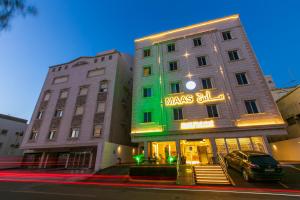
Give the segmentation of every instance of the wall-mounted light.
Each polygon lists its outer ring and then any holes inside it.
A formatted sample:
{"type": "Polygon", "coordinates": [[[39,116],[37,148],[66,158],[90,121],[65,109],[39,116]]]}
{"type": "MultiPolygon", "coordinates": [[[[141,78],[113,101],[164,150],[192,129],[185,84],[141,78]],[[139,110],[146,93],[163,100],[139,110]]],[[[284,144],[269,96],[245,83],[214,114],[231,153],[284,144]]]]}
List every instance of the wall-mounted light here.
{"type": "Polygon", "coordinates": [[[186,87],[188,90],[192,90],[196,88],[196,83],[195,82],[191,80],[191,81],[186,82],[186,87]]]}

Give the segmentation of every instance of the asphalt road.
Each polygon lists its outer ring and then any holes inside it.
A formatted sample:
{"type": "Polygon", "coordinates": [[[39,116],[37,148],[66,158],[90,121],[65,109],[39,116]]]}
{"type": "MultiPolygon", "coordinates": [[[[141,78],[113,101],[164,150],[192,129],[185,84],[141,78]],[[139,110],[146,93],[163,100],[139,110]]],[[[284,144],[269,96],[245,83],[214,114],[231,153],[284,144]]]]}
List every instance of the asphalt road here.
{"type": "Polygon", "coordinates": [[[88,200],[92,199],[115,200],[123,199],[124,200],[130,199],[131,200],[151,200],[155,199],[160,200],[197,200],[201,199],[218,200],[254,200],[258,199],[271,200],[287,200],[300,199],[300,194],[296,195],[296,194],[285,195],[273,193],[266,194],[247,192],[243,193],[242,191],[237,192],[231,191],[226,192],[216,191],[204,191],[176,190],[163,189],[123,188],[83,185],[64,185],[40,183],[27,183],[5,182],[0,182],[0,200],[53,200],[51,199],[59,200],[81,200],[83,199],[88,200]]]}
{"type": "Polygon", "coordinates": [[[300,167],[299,169],[295,167],[294,168],[290,167],[283,167],[284,175],[281,181],[262,181],[248,182],[244,181],[243,177],[242,177],[241,173],[231,168],[228,171],[231,177],[234,181],[237,187],[256,188],[262,188],[283,189],[291,189],[300,190],[300,167]]]}

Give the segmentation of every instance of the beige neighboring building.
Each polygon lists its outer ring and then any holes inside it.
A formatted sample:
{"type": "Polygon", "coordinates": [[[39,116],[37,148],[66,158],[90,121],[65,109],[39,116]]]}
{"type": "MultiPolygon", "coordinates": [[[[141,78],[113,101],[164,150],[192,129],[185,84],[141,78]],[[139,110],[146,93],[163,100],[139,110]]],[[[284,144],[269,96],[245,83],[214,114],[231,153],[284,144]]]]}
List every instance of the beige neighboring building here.
{"type": "Polygon", "coordinates": [[[241,23],[239,15],[233,15],[140,38],[135,40],[135,66],[133,76],[133,83],[132,131],[131,136],[133,142],[137,142],[143,150],[146,158],[154,158],[164,164],[170,156],[178,156],[185,159],[187,164],[209,164],[213,163],[218,153],[226,154],[235,150],[254,150],[272,153],[267,138],[272,135],[283,135],[287,134],[284,123],[273,99],[257,59],[241,23]]]}
{"type": "Polygon", "coordinates": [[[272,137],[271,142],[272,140],[272,148],[274,156],[278,159],[284,161],[300,161],[300,104],[300,86],[296,87],[286,94],[278,99],[276,102],[279,109],[283,118],[287,125],[288,135],[278,137],[272,137]]]}
{"type": "Polygon", "coordinates": [[[282,97],[288,93],[296,88],[298,86],[294,86],[283,88],[277,88],[275,82],[274,83],[273,79],[271,75],[266,75],[265,78],[267,84],[270,90],[272,95],[275,102],[282,97]]]}
{"type": "Polygon", "coordinates": [[[36,167],[45,168],[51,168],[55,167],[73,169],[85,169],[87,168],[96,170],[113,165],[119,162],[131,162],[132,153],[132,149],[130,141],[130,121],[131,107],[132,69],[133,61],[132,57],[128,55],[115,50],[111,50],[99,53],[95,56],[89,56],[81,57],[66,63],[53,66],[50,67],[28,128],[25,134],[21,148],[25,150],[24,162],[34,162],[36,167]]]}

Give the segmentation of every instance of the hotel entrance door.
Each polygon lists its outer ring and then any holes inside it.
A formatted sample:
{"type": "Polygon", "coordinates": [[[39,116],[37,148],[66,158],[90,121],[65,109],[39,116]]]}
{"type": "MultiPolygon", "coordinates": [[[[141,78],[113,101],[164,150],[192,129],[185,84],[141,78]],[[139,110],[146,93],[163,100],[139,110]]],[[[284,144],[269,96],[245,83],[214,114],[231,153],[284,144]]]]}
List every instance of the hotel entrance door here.
{"type": "Polygon", "coordinates": [[[194,165],[199,164],[204,165],[212,163],[212,151],[210,141],[209,139],[204,139],[200,140],[183,140],[180,142],[181,146],[182,154],[181,154],[184,159],[186,164],[189,164],[194,165]]]}

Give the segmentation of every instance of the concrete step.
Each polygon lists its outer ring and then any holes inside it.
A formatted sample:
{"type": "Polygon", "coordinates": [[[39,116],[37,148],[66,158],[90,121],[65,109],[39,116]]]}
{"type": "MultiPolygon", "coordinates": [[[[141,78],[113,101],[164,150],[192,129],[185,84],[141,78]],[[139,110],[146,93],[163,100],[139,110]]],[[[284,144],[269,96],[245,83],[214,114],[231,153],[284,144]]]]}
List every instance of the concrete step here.
{"type": "Polygon", "coordinates": [[[213,174],[209,175],[205,174],[196,174],[195,178],[196,177],[217,177],[215,178],[222,177],[227,177],[223,174],[213,174]]]}
{"type": "Polygon", "coordinates": [[[217,180],[212,181],[212,180],[203,179],[201,180],[196,180],[196,183],[201,184],[219,184],[226,185],[230,185],[230,182],[229,181],[217,180]]]}
{"type": "Polygon", "coordinates": [[[195,171],[224,171],[221,169],[195,169],[195,171]]]}
{"type": "Polygon", "coordinates": [[[214,166],[194,166],[194,175],[196,183],[201,184],[226,184],[224,185],[231,184],[225,175],[225,174],[221,166],[217,165],[212,165],[214,166]]]}
{"type": "Polygon", "coordinates": [[[213,170],[218,169],[223,169],[220,167],[193,167],[196,169],[209,169],[213,170]]]}
{"type": "Polygon", "coordinates": [[[196,176],[196,180],[200,180],[204,179],[211,180],[226,180],[227,182],[227,177],[223,176],[224,177],[208,177],[196,176]]]}
{"type": "Polygon", "coordinates": [[[220,173],[222,174],[225,172],[221,171],[215,171],[203,170],[199,171],[195,170],[195,173],[209,174],[216,174],[220,173]]]}

